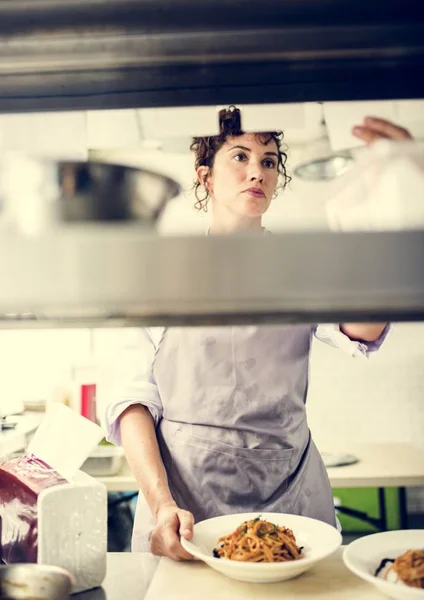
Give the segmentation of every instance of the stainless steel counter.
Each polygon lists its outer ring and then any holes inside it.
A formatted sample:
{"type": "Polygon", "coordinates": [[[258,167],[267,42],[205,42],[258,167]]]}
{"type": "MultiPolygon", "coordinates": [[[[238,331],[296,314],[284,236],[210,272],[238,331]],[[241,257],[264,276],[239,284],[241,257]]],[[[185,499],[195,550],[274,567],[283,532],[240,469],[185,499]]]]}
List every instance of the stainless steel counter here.
{"type": "Polygon", "coordinates": [[[108,574],[102,588],[74,596],[76,600],[206,600],[226,597],[235,600],[263,599],[308,600],[315,598],[357,600],[377,600],[383,597],[371,585],[352,574],[343,563],[341,549],[298,578],[276,584],[250,584],[229,579],[200,562],[188,563],[183,562],[177,563],[168,559],[157,559],[149,554],[113,553],[108,555],[108,574]]]}
{"type": "Polygon", "coordinates": [[[27,445],[34,432],[40,423],[43,416],[43,413],[27,413],[24,415],[19,415],[10,419],[16,421],[16,426],[12,429],[0,430],[0,458],[13,453],[23,450],[27,445]]]}
{"type": "Polygon", "coordinates": [[[109,553],[107,559],[107,575],[102,587],[86,592],[81,593],[73,596],[76,600],[143,600],[157,567],[159,563],[159,559],[147,553],[124,553],[109,553]]]}

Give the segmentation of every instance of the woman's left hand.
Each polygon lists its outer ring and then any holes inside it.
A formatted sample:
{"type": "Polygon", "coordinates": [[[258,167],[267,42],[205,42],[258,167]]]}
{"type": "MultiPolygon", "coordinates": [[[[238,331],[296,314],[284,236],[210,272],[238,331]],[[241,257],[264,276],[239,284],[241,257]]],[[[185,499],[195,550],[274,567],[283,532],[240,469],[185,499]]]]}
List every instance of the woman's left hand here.
{"type": "Polygon", "coordinates": [[[408,130],[386,120],[374,117],[365,117],[362,124],[354,127],[352,131],[352,134],[363,141],[368,145],[379,139],[387,139],[395,141],[399,141],[413,139],[412,136],[408,130]]]}

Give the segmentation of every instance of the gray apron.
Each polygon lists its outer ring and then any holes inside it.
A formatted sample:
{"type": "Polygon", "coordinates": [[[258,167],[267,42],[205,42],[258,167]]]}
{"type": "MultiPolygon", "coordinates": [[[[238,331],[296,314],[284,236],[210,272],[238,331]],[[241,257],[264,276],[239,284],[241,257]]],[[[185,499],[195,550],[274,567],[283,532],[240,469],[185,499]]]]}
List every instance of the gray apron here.
{"type": "MultiPolygon", "coordinates": [[[[308,516],[336,525],[333,497],[326,470],[310,435],[305,410],[312,329],[308,326],[289,326],[170,328],[165,330],[158,345],[153,366],[153,372],[163,407],[163,416],[157,427],[157,436],[172,495],[179,507],[192,512],[196,521],[225,514],[244,512],[280,512],[308,516]]],[[[137,506],[133,536],[133,551],[148,551],[150,537],[154,524],[147,505],[140,492],[137,506]]]]}

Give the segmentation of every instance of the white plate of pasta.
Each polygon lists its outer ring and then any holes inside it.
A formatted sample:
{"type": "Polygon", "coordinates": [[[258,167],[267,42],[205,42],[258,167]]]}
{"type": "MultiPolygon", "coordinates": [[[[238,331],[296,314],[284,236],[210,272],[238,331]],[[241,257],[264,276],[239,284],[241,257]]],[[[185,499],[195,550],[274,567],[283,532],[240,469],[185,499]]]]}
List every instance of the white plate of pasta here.
{"type": "Polygon", "coordinates": [[[214,569],[231,578],[252,583],[271,583],[294,578],[337,550],[342,542],[341,535],[336,528],[321,521],[296,515],[276,513],[242,513],[218,517],[195,523],[192,540],[181,539],[182,546],[196,558],[200,559],[214,569]]]}
{"type": "Polygon", "coordinates": [[[354,541],[345,548],[343,558],[346,565],[353,573],[374,586],[388,597],[399,600],[424,600],[424,530],[396,530],[367,535],[354,541]]]}

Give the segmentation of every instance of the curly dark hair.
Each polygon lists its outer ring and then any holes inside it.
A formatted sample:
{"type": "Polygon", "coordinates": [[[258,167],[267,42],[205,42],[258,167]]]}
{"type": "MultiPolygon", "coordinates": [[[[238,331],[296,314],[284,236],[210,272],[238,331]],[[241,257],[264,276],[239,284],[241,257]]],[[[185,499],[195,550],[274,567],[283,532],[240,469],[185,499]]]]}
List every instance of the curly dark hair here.
{"type": "MultiPolygon", "coordinates": [[[[219,111],[219,123],[220,131],[218,135],[206,137],[194,137],[189,149],[195,153],[195,169],[197,170],[199,166],[207,166],[211,170],[213,167],[215,155],[225,143],[228,137],[235,136],[239,136],[245,133],[241,127],[241,111],[233,105],[219,111]]],[[[287,154],[282,147],[282,143],[284,136],[283,131],[274,131],[272,132],[266,132],[256,133],[256,135],[264,145],[268,144],[272,139],[276,143],[278,154],[278,172],[282,177],[282,182],[277,188],[284,189],[291,179],[286,169],[287,154]]],[[[209,199],[209,192],[205,188],[204,197],[199,197],[199,191],[203,186],[197,179],[194,183],[194,193],[196,198],[195,209],[207,211],[207,207],[209,199]]]]}

